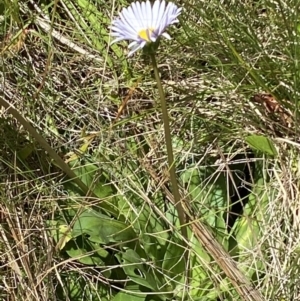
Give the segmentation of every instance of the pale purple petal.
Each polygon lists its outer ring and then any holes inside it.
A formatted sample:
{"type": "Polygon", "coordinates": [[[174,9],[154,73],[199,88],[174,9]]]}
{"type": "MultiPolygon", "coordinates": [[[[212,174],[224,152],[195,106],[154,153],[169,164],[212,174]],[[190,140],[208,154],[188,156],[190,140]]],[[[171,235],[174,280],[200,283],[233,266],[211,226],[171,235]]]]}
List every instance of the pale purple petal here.
{"type": "Polygon", "coordinates": [[[128,58],[129,57],[138,50],[144,47],[146,43],[144,40],[141,44],[137,44],[133,49],[132,48],[128,54],[128,58]]]}
{"type": "Polygon", "coordinates": [[[159,12],[160,4],[160,0],[156,0],[153,5],[152,10],[152,22],[151,20],[152,27],[156,28],[154,27],[156,27],[157,17],[159,12]]]}
{"type": "Polygon", "coordinates": [[[177,21],[177,17],[175,14],[175,18],[171,13],[173,9],[174,11],[174,4],[170,2],[167,6],[167,7],[164,13],[163,17],[160,22],[159,26],[157,29],[156,33],[157,35],[161,35],[165,30],[167,26],[176,22],[177,21]]]}
{"type": "Polygon", "coordinates": [[[136,7],[135,12],[135,19],[136,17],[138,24],[138,28],[137,26],[136,30],[139,31],[145,28],[144,19],[143,13],[144,14],[142,9],[141,4],[140,2],[137,2],[132,4],[134,8],[135,7],[136,7]]]}
{"type": "Polygon", "coordinates": [[[141,8],[141,16],[140,14],[141,19],[141,23],[142,27],[141,29],[146,29],[148,27],[147,24],[147,15],[145,2],[143,2],[140,4],[141,8]]]}
{"type": "Polygon", "coordinates": [[[128,45],[128,48],[131,48],[137,44],[139,43],[136,41],[134,41],[132,42],[128,45]]]}
{"type": "Polygon", "coordinates": [[[124,24],[123,26],[128,28],[128,32],[130,28],[131,31],[136,32],[136,30],[133,24],[132,19],[135,17],[132,15],[128,13],[130,12],[123,10],[125,11],[121,14],[120,15],[120,19],[116,20],[119,21],[124,24]]]}
{"type": "Polygon", "coordinates": [[[140,25],[137,15],[136,15],[137,13],[135,9],[133,10],[134,7],[132,6],[136,3],[132,3],[132,5],[127,8],[128,14],[128,22],[132,23],[132,25],[136,30],[140,25]]]}
{"type": "Polygon", "coordinates": [[[164,14],[165,10],[165,1],[163,0],[161,3],[159,9],[158,7],[158,12],[157,16],[156,21],[153,25],[153,26],[156,30],[159,26],[161,20],[164,14]]]}
{"type": "Polygon", "coordinates": [[[127,39],[124,37],[119,37],[115,39],[111,42],[110,41],[110,45],[114,44],[114,43],[127,39]]]}

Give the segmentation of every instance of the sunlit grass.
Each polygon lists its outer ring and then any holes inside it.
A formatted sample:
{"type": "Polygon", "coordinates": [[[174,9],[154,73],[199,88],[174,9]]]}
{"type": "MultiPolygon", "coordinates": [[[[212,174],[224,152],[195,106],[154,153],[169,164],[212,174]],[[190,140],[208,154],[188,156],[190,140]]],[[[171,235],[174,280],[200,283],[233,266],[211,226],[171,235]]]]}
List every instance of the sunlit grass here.
{"type": "Polygon", "coordinates": [[[206,2],[189,0],[178,4],[185,8],[179,25],[171,29],[172,41],[162,40],[157,58],[171,117],[173,144],[182,194],[189,202],[186,209],[190,216],[190,251],[192,278],[184,282],[186,267],[182,266],[180,256],[182,240],[169,186],[167,160],[157,90],[149,59],[139,53],[127,61],[127,43],[109,47],[109,25],[113,16],[126,2],[63,1],[34,6],[32,2],[6,2],[4,7],[0,5],[1,63],[0,83],[1,97],[13,105],[36,129],[59,155],[72,166],[79,177],[91,190],[87,195],[74,186],[37,142],[2,108],[0,112],[0,197],[1,234],[0,253],[2,269],[0,273],[1,297],[7,300],[88,300],[112,300],[119,292],[119,297],[134,298],[128,292],[140,292],[137,282],[143,286],[141,300],[235,300],[249,300],[233,288],[235,279],[227,279],[222,269],[199,242],[197,236],[199,219],[207,226],[216,239],[236,262],[239,269],[266,300],[295,300],[299,294],[298,274],[299,242],[298,150],[299,48],[299,14],[297,0],[206,2]],[[125,241],[114,238],[103,238],[99,227],[100,244],[78,238],[73,241],[69,234],[87,208],[100,209],[100,199],[119,213],[112,227],[120,229],[127,235],[125,241]],[[269,137],[279,153],[275,157],[249,148],[245,138],[254,134],[269,137]],[[144,263],[134,281],[130,262],[132,254],[133,249],[144,263]],[[75,253],[80,245],[87,253],[75,253]],[[117,111],[126,100],[127,104],[122,112],[117,111]],[[148,273],[147,284],[141,273],[148,273]],[[48,17],[53,30],[49,30],[48,17]],[[64,245],[57,245],[60,238],[64,245]]]}

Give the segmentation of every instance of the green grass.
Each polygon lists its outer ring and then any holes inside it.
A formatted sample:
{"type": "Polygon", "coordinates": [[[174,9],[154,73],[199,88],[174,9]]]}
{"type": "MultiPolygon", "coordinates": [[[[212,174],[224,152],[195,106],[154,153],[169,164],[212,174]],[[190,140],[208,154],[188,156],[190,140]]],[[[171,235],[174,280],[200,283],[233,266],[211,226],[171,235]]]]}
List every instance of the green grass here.
{"type": "Polygon", "coordinates": [[[188,0],[177,4],[184,7],[180,24],[169,28],[172,41],[162,40],[156,57],[168,104],[177,174],[188,222],[189,243],[187,247],[182,236],[170,186],[159,97],[150,60],[140,52],[127,60],[127,43],[109,46],[109,25],[119,9],[129,4],[124,1],[44,1],[34,6],[32,1],[6,1],[0,6],[1,105],[5,100],[27,120],[77,175],[77,182],[68,177],[53,158],[7,109],[0,108],[0,295],[3,300],[133,300],[197,300],[201,301],[246,300],[297,300],[299,296],[299,137],[298,128],[300,23],[298,3],[292,0],[238,1],[222,2],[214,0],[207,2],[188,0]],[[128,102],[120,117],[117,111],[126,98],[128,102]],[[189,265],[182,259],[185,247],[189,252],[189,265]],[[258,93],[271,94],[269,98],[260,97],[258,93]],[[85,185],[88,191],[82,191],[79,181],[85,185]]]}

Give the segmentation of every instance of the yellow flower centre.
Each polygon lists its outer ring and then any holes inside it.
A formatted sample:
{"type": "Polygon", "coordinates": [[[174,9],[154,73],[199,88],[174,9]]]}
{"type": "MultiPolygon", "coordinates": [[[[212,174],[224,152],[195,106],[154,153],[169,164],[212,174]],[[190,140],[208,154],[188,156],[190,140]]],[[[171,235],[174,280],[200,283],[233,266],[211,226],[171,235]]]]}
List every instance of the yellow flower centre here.
{"type": "Polygon", "coordinates": [[[152,41],[150,39],[150,38],[152,34],[154,31],[154,29],[152,28],[146,28],[148,29],[144,29],[140,31],[139,30],[138,36],[142,39],[148,42],[152,41]]]}

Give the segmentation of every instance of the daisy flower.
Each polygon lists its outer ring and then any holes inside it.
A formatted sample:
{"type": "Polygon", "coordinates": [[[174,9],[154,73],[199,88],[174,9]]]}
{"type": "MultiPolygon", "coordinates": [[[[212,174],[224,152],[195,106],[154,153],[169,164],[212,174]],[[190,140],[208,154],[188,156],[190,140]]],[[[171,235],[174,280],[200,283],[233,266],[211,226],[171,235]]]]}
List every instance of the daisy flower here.
{"type": "Polygon", "coordinates": [[[112,43],[118,42],[124,40],[128,40],[132,41],[129,45],[129,50],[128,56],[131,56],[133,53],[142,48],[148,43],[155,42],[158,37],[162,36],[168,39],[172,39],[165,31],[168,26],[178,22],[177,17],[180,15],[182,8],[178,8],[174,3],[170,2],[168,4],[163,0],[156,0],[152,6],[149,0],[148,0],[145,2],[134,2],[127,8],[123,8],[119,15],[119,17],[112,22],[111,31],[111,36],[115,38],[112,43]]]}

